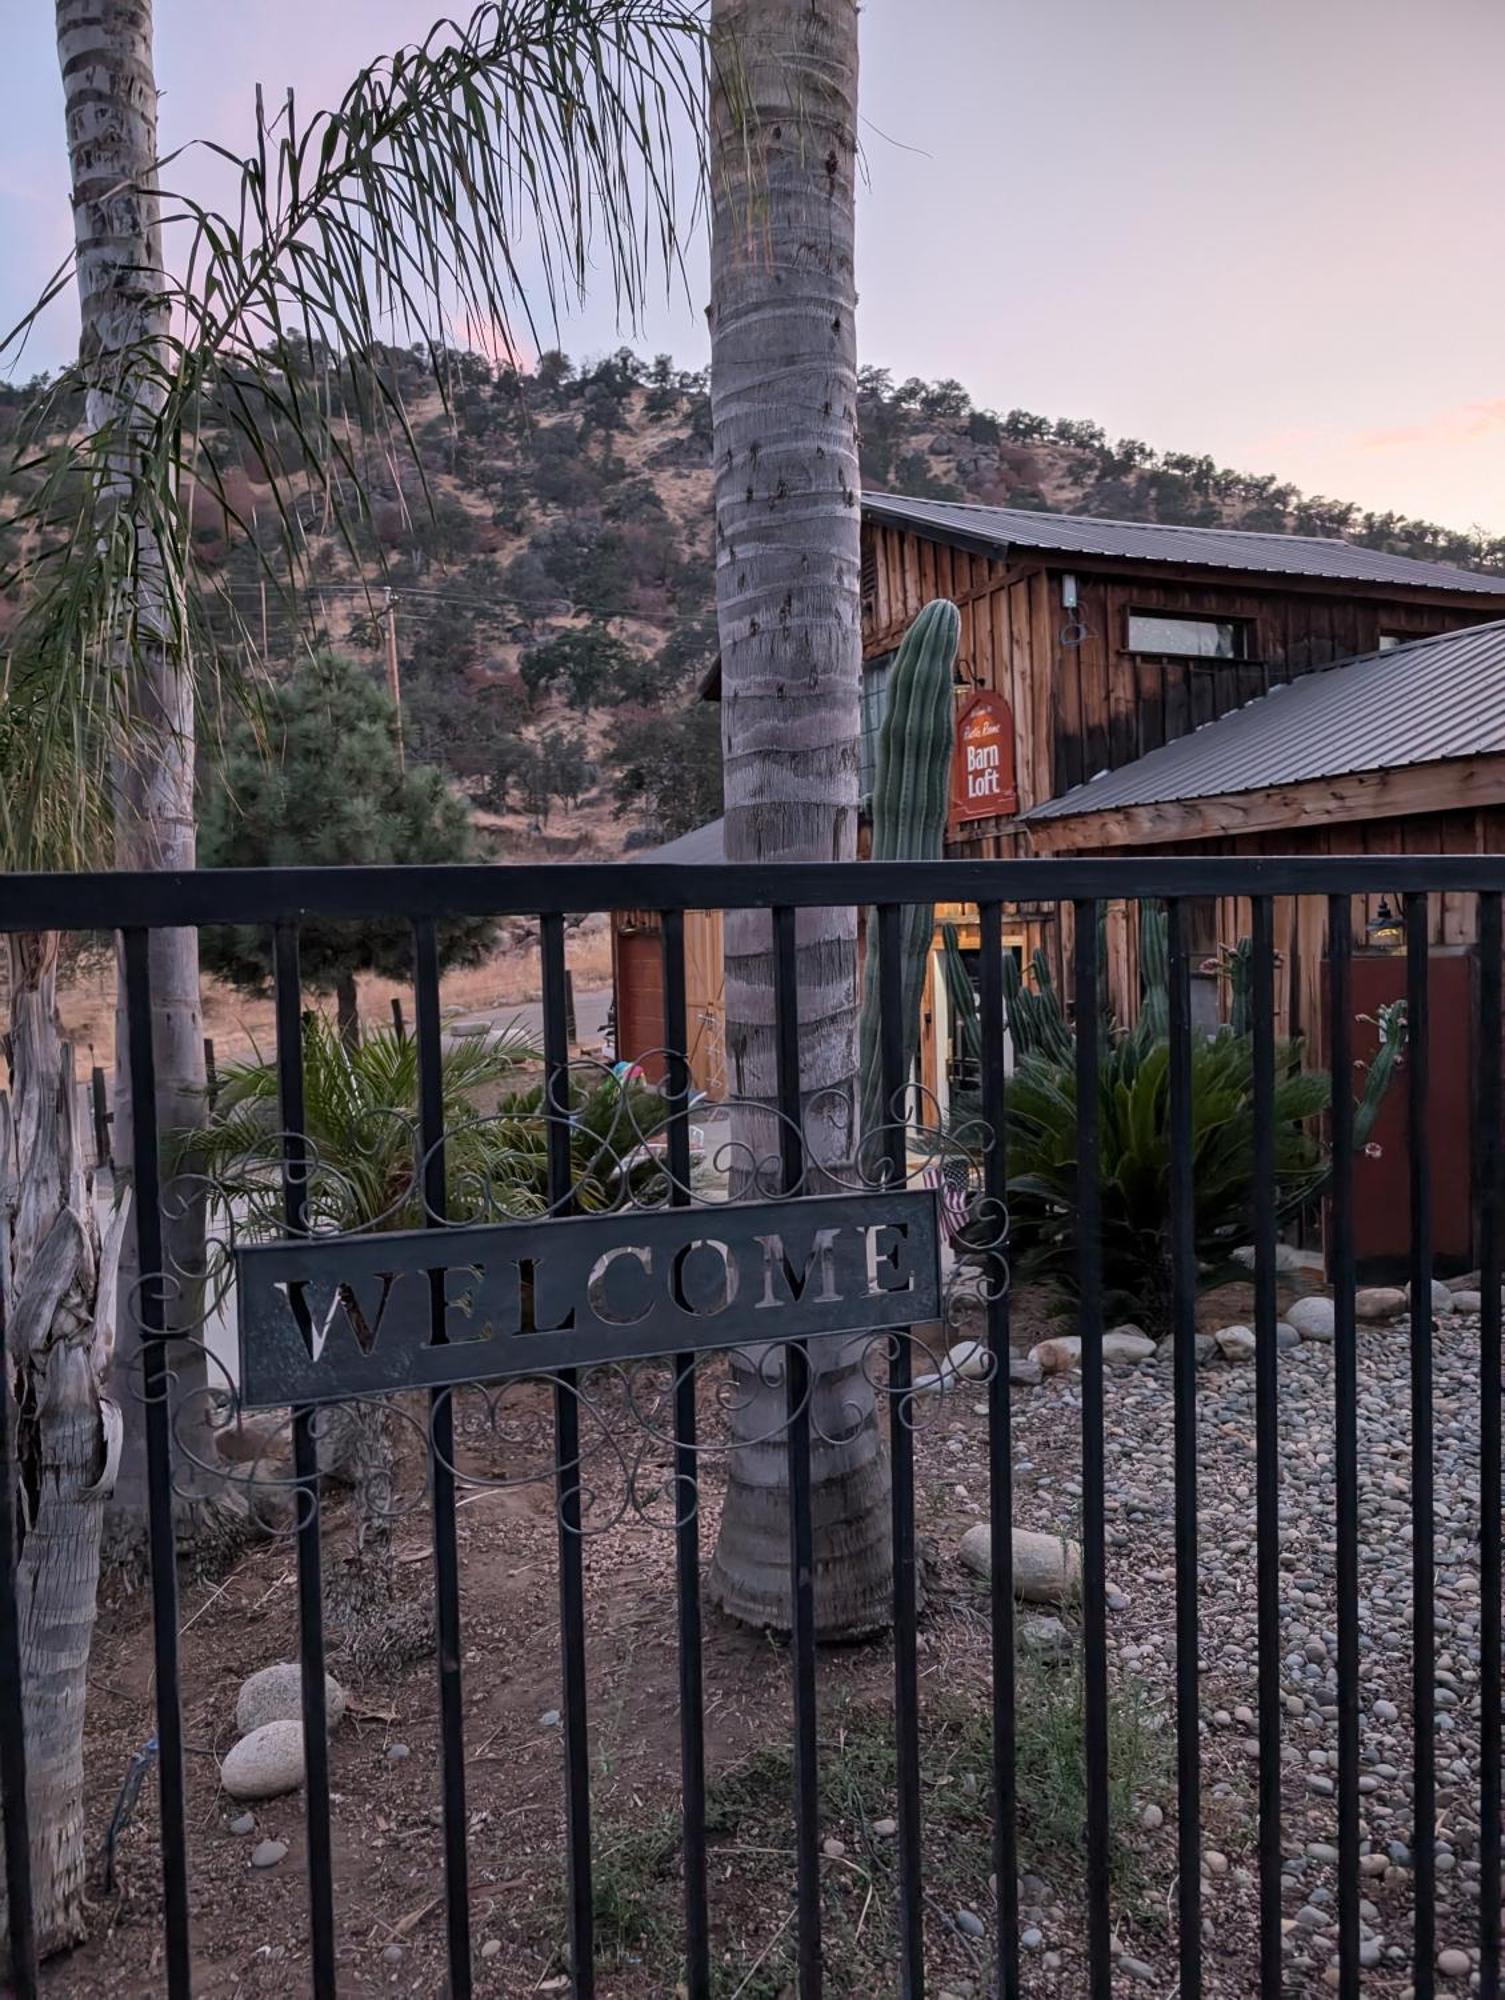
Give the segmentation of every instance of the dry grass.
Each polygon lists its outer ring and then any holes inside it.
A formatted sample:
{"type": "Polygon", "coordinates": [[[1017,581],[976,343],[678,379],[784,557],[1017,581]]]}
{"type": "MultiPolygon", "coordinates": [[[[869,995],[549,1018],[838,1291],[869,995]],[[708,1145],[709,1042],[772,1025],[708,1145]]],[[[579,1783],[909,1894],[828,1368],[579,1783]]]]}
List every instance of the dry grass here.
{"type": "MultiPolygon", "coordinates": [[[[442,999],[446,1014],[483,1016],[528,1004],[539,999],[539,969],[537,948],[507,946],[478,966],[449,972],[443,980],[442,999]]],[[[113,1067],[115,1042],[115,978],[113,966],[106,961],[78,975],[59,996],[64,1028],[78,1050],[81,1069],[89,1059],[107,1069],[113,1067]]],[[[251,997],[208,977],[203,982],[204,1034],[213,1040],[217,1061],[237,1060],[274,1044],[272,999],[251,997]]],[[[571,937],[568,957],[578,991],[602,990],[611,984],[610,932],[602,930],[591,935],[571,937]]],[[[369,1020],[387,1023],[393,997],[400,999],[409,1022],[414,1008],[409,984],[372,976],[361,981],[362,1012],[369,1020]]]]}

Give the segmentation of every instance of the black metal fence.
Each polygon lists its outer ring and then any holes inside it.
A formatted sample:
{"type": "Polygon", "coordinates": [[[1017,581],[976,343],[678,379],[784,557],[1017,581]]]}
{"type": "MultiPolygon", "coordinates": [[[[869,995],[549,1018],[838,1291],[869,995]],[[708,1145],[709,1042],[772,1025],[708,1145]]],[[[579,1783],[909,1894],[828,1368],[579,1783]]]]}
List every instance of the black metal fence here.
{"type": "MultiPolygon", "coordinates": [[[[305,1956],[284,1967],[285,1988],[328,1997],[350,1985],[341,1968],[327,1719],[318,1429],[324,1404],[426,1387],[446,1988],[453,1997],[539,1990],[480,1958],[472,1932],[455,1387],[530,1376],[547,1383],[556,1505],[566,1835],[564,1958],[574,1995],[597,1993],[585,1517],[603,1400],[591,1384],[607,1369],[638,1428],[672,1453],[682,1934],[635,1990],[691,1999],[755,1990],[716,1951],[705,1723],[698,1376],[712,1350],[740,1349],[762,1387],[783,1386],[782,1447],[788,1453],[793,1984],[801,2000],[857,1992],[840,1963],[827,1963],[811,1479],[814,1343],[837,1336],[867,1342],[861,1366],[884,1408],[891,1461],[894,1866],[880,1879],[892,1928],[892,1991],[920,2000],[936,1900],[925,1878],[924,1621],[914,1444],[924,1392],[909,1327],[947,1312],[935,1280],[935,1208],[906,1133],[899,913],[905,904],[975,904],[980,927],[981,1022],[1004,1019],[1003,933],[1012,906],[1072,911],[1071,990],[1077,1024],[1097,1020],[1103,982],[1097,911],[1110,898],[1164,903],[1168,918],[1172,1270],[1174,1919],[1165,1928],[1165,1968],[1181,1998],[1316,1990],[1289,1967],[1284,1725],[1274,897],[1326,899],[1331,929],[1324,979],[1335,1078],[1352,1071],[1351,897],[1399,893],[1405,900],[1409,1042],[1411,1695],[1409,1824],[1404,1863],[1386,1862],[1387,1923],[1409,1904],[1408,1948],[1387,1957],[1367,1948],[1372,1844],[1360,1815],[1370,1763],[1361,1711],[1360,1335],[1355,1315],[1353,1113],[1349,1090],[1334,1089],[1326,1221],[1333,1312],[1333,1544],[1336,1856],[1331,1980],[1338,1992],[1501,1990],[1501,858],[867,864],[775,868],[455,868],[0,881],[0,929],[123,930],[149,1476],[161,1871],[161,1983],[173,2000],[194,1992],[193,1834],[187,1810],[175,1546],[175,1398],[169,1332],[180,1277],[165,1270],[148,939],[153,929],[235,921],[273,934],[282,1169],[277,1241],[231,1245],[240,1292],[243,1378],[219,1392],[227,1423],[259,1355],[258,1402],[289,1402],[305,1752],[308,1904],[305,1956]],[[1222,1936],[1205,1873],[1207,1715],[1199,1518],[1196,1107],[1187,903],[1246,896],[1253,911],[1254,1933],[1222,1936]],[[1478,1715],[1476,1838],[1449,1841],[1449,1873],[1462,1855],[1478,1896],[1450,1902],[1440,1937],[1431,1163],[1428,1155],[1428,898],[1475,897],[1477,1070],[1470,1135],[1480,1286],[1477,1403],[1477,1660],[1446,1670],[1478,1715]],[[414,1173],[432,1250],[320,1231],[301,1056],[300,924],[405,919],[413,927],[414,1173]],[[480,1311],[483,1336],[454,1347],[457,1266],[484,1292],[488,1228],[505,1204],[453,1215],[440,995],[440,926],[476,913],[537,918],[543,993],[547,1199],[522,1249],[508,1239],[517,1282],[480,1311]],[[629,908],[661,915],[668,1117],[639,1208],[615,1242],[577,1215],[567,1078],[567,914],[629,908]],[[778,1113],[769,1158],[744,1155],[732,1177],[747,1213],[705,1214],[693,1167],[687,1066],[684,909],[770,911],[778,1113]],[[869,908],[881,999],[883,1095],[895,1118],[846,1180],[807,1154],[802,1088],[797,913],[832,905],[869,908]],[[711,1281],[677,1263],[668,1294],[601,1305],[601,1259],[662,1237],[662,1262],[716,1232],[722,1265],[711,1281]],[[851,1286],[828,1274],[819,1294],[791,1243],[804,1197],[831,1232],[855,1232],[851,1286]],[[780,1242],[783,1317],[759,1315],[731,1268],[750,1243],[780,1242]],[[574,1271],[574,1332],[544,1303],[551,1244],[574,1271]],[[363,1282],[384,1300],[370,1325],[348,1305],[363,1282]],[[647,1413],[634,1369],[660,1367],[647,1413]]],[[[1013,1996],[1069,1988],[1097,2000],[1152,1972],[1125,1954],[1116,1929],[1099,1061],[1097,1035],[1075,1035],[1084,1815],[1080,1954],[1063,1971],[1021,1948],[1009,1168],[1002,1137],[1010,1079],[1002,1037],[985,1032],[979,1119],[968,1143],[976,1293],[989,1361],[974,1393],[984,1398],[992,1577],[987,1600],[993,1906],[976,1919],[974,1990],[1013,1996]]],[[[68,1990],[38,1974],[26,1913],[30,1906],[19,1635],[13,1590],[0,1593],[0,1770],[15,1991],[68,1990]]],[[[17,1524],[11,1433],[0,1496],[0,1561],[14,1574],[17,1524]]]]}

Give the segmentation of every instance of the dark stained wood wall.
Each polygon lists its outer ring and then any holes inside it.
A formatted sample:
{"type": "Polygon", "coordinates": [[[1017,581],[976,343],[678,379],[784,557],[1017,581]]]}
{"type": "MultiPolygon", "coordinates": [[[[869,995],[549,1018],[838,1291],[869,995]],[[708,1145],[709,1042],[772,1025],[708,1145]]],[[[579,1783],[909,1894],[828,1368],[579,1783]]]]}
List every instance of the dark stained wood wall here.
{"type": "MultiPolygon", "coordinates": [[[[1004,695],[1015,715],[1021,812],[1182,735],[1290,679],[1377,648],[1382,632],[1421,636],[1484,621],[1505,609],[1500,600],[1417,592],[1362,595],[1364,586],[1308,579],[1210,578],[1148,563],[1133,575],[1082,556],[1011,564],[869,521],[863,526],[864,656],[873,659],[893,650],[924,603],[939,595],[954,599],[962,617],[960,667],[971,679],[1004,695]],[[1127,650],[1130,611],[1242,619],[1252,625],[1252,655],[1248,660],[1207,662],[1136,655],[1127,650]],[[1076,576],[1079,604],[1073,614],[1062,605],[1062,573],[1076,576]]],[[[957,853],[1009,853],[1020,844],[1004,821],[976,823],[957,853]]]]}

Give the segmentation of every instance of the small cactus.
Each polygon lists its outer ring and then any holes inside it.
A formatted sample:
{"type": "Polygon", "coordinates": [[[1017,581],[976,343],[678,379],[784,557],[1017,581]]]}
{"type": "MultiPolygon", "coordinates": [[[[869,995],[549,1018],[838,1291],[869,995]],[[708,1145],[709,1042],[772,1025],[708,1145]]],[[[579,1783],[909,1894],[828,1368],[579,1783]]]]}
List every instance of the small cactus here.
{"type": "MultiPolygon", "coordinates": [[[[936,599],[921,610],[901,644],[890,679],[888,704],[878,739],[872,811],[872,859],[938,860],[943,854],[955,740],[954,668],[960,640],[960,615],[950,600],[936,599]]],[[[861,1130],[864,1135],[903,1122],[902,1106],[885,1105],[882,1089],[877,925],[873,920],[867,933],[865,982],[860,1024],[861,1130]]],[[[901,910],[902,1014],[905,1075],[909,1073],[918,1046],[920,1006],[934,926],[933,905],[906,905],[901,910]]]]}

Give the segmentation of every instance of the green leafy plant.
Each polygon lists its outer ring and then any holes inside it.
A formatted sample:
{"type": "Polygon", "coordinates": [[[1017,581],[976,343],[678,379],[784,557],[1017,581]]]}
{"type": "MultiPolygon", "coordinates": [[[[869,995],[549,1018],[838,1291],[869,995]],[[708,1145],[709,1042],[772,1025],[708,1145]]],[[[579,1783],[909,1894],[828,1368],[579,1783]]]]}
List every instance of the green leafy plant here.
{"type": "MultiPolygon", "coordinates": [[[[311,1157],[306,1189],[310,1227],[328,1231],[415,1228],[426,1220],[418,1179],[418,1055],[415,1040],[388,1027],[350,1047],[323,1013],[309,1012],[303,1023],[304,1127],[311,1157]]],[[[447,1040],[441,1062],[447,1210],[454,1221],[541,1213],[548,1207],[546,1086],[521,1079],[541,1056],[530,1035],[515,1024],[484,1035],[447,1040]]],[[[204,1176],[217,1203],[235,1213],[237,1229],[251,1235],[282,1233],[281,1178],[284,1147],[276,1062],[258,1058],[223,1070],[208,1126],[179,1135],[182,1167],[204,1176]]],[[[567,1095],[575,1206],[596,1211],[629,1193],[643,1195],[662,1171],[649,1145],[666,1124],[670,1108],[658,1091],[605,1074],[588,1082],[572,1074],[567,1095]]]]}
{"type": "MultiPolygon", "coordinates": [[[[1141,914],[1142,1005],[1132,1028],[1101,1015],[1098,1122],[1104,1306],[1110,1316],[1132,1318],[1153,1336],[1168,1332],[1171,1312],[1171,1139],[1166,920],[1163,910],[1145,905],[1141,914]]],[[[1017,1061],[1006,1098],[1010,1256],[1016,1275],[1047,1282],[1068,1310],[1078,1295],[1079,1244],[1076,1041],[1043,960],[1036,958],[1034,989],[1026,985],[1013,958],[1004,959],[1004,998],[1017,1061]]],[[[1254,1044],[1248,1025],[1248,949],[1244,940],[1230,956],[1233,1023],[1192,1043],[1191,1061],[1193,1229],[1200,1283],[1213,1286],[1243,1272],[1231,1256],[1252,1234],[1254,1205],[1254,1044]]],[[[1332,1160],[1318,1123],[1332,1101],[1329,1075],[1304,1067],[1304,1044],[1294,1039],[1277,1045],[1274,1064],[1273,1145],[1277,1221],[1288,1220],[1311,1207],[1327,1184],[1332,1160]]],[[[1381,1009],[1379,1051],[1368,1069],[1354,1115],[1354,1147],[1365,1146],[1405,1043],[1404,1007],[1381,1009]]],[[[948,993],[960,1016],[965,1046],[981,1051],[983,1029],[953,934],[944,952],[948,993]]],[[[963,1122],[975,1120],[980,1109],[973,1100],[958,1109],[963,1122]]]]}

